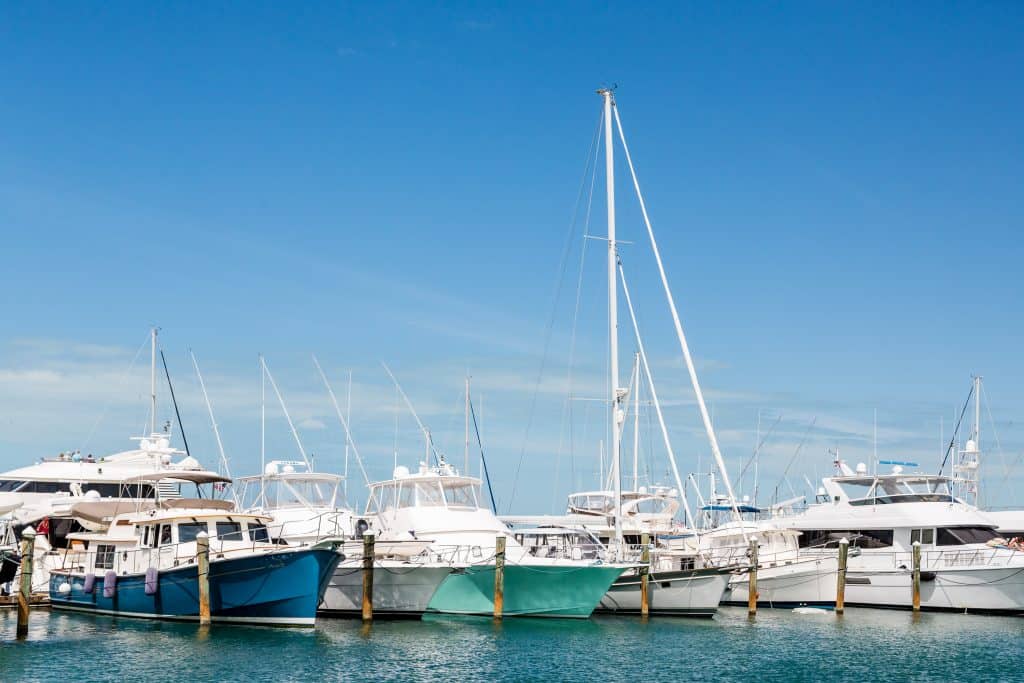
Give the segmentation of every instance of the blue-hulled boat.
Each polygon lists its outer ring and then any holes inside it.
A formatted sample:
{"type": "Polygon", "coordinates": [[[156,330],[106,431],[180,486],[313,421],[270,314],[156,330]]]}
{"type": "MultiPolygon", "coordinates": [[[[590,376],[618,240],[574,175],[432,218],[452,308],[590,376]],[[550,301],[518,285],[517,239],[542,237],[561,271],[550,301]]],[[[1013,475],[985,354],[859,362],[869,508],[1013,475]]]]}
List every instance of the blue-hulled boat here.
{"type": "Polygon", "coordinates": [[[99,508],[110,503],[83,503],[77,511],[80,515],[110,520],[105,532],[69,534],[70,547],[65,551],[62,567],[51,571],[49,590],[52,608],[121,616],[178,620],[199,620],[197,539],[202,532],[209,537],[209,573],[211,621],[281,626],[312,626],[323,594],[341,558],[336,541],[330,539],[301,547],[283,546],[269,539],[266,516],[236,512],[231,502],[206,499],[174,499],[161,501],[144,509],[112,515],[99,508]]]}

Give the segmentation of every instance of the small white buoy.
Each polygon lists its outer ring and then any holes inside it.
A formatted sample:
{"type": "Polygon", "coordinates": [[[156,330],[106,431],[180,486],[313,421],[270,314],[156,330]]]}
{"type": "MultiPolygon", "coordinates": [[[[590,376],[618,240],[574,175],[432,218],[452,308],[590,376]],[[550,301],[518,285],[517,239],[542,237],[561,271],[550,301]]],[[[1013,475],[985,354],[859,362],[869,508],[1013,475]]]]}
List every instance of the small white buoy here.
{"type": "Polygon", "coordinates": [[[58,587],[58,592],[62,594],[66,594],[71,592],[71,585],[67,582],[62,582],[58,587]]]}
{"type": "Polygon", "coordinates": [[[825,609],[809,607],[798,607],[793,609],[793,613],[797,614],[808,615],[812,615],[823,616],[828,615],[831,611],[825,609]]]}

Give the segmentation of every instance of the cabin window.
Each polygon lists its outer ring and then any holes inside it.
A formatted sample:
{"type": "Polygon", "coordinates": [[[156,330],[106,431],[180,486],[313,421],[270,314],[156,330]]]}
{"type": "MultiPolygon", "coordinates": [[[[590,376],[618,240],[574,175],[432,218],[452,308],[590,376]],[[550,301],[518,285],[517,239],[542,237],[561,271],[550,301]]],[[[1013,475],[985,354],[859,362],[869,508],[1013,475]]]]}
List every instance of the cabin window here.
{"type": "Polygon", "coordinates": [[[474,487],[468,483],[462,484],[449,484],[444,487],[444,492],[449,506],[457,507],[476,508],[477,504],[474,487]]]}
{"type": "Polygon", "coordinates": [[[239,522],[225,521],[216,521],[216,536],[223,541],[242,541],[242,536],[241,525],[239,522]]]}
{"type": "Polygon", "coordinates": [[[409,485],[400,486],[398,490],[398,507],[401,508],[412,507],[416,505],[413,486],[409,485]]]}
{"type": "Polygon", "coordinates": [[[179,543],[191,542],[195,541],[199,533],[207,531],[207,523],[191,522],[193,523],[178,523],[178,539],[179,543]]]}
{"type": "Polygon", "coordinates": [[[444,506],[444,498],[440,486],[435,482],[420,482],[415,484],[416,492],[416,503],[420,506],[444,506]]]}
{"type": "Polygon", "coordinates": [[[97,546],[96,552],[95,565],[94,565],[96,569],[112,569],[115,555],[115,545],[104,545],[102,544],[97,546]]]}
{"type": "Polygon", "coordinates": [[[172,528],[170,524],[165,524],[160,526],[160,534],[159,545],[168,545],[172,543],[172,528]]]}
{"type": "Polygon", "coordinates": [[[987,527],[961,527],[957,528],[938,528],[936,531],[936,545],[945,546],[973,544],[984,544],[998,536],[994,529],[987,527]]]}
{"type": "Polygon", "coordinates": [[[387,511],[395,508],[396,487],[394,484],[378,487],[374,501],[377,505],[377,509],[381,512],[387,511]]]}
{"type": "Polygon", "coordinates": [[[930,528],[924,529],[912,529],[910,537],[912,543],[919,542],[923,545],[932,545],[934,541],[934,529],[930,528]]]}
{"type": "Polygon", "coordinates": [[[851,547],[856,547],[869,549],[874,548],[892,547],[894,531],[890,530],[802,530],[802,534],[799,538],[799,545],[803,548],[826,548],[831,549],[838,548],[840,539],[847,538],[851,547]]]}
{"type": "Polygon", "coordinates": [[[142,543],[143,547],[153,547],[155,544],[155,535],[153,527],[149,525],[142,526],[142,537],[143,535],[142,543]]]}
{"type": "Polygon", "coordinates": [[[12,492],[17,490],[26,483],[24,481],[10,480],[0,480],[0,492],[12,492]]]}
{"type": "Polygon", "coordinates": [[[269,542],[269,537],[267,529],[263,523],[251,522],[248,524],[248,528],[250,539],[254,542],[269,542]]]}

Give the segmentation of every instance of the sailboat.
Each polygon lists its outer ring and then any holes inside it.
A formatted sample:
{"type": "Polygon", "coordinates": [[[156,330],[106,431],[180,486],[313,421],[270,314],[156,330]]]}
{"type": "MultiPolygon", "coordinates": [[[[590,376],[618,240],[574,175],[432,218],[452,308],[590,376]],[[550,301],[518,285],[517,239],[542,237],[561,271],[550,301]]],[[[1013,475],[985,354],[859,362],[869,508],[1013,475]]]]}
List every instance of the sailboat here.
{"type": "MultiPolygon", "coordinates": [[[[689,509],[654,384],[618,250],[616,227],[614,130],[617,130],[639,203],[677,335],[714,459],[725,481],[733,510],[737,507],[667,277],[631,159],[612,89],[599,89],[598,94],[602,97],[607,201],[607,268],[609,332],[611,486],[606,490],[572,494],[569,498],[569,523],[574,530],[584,527],[595,535],[614,559],[639,562],[643,548],[639,547],[642,533],[650,535],[650,614],[713,616],[728,584],[732,567],[722,568],[706,563],[697,551],[696,532],[674,520],[680,505],[689,509]],[[622,491],[622,439],[630,389],[620,385],[619,363],[618,298],[620,285],[629,311],[637,348],[635,376],[638,381],[642,367],[677,486],[673,489],[646,490],[639,487],[634,473],[634,491],[622,491]],[[655,514],[640,512],[643,504],[655,514]]],[[[642,571],[637,567],[618,578],[602,601],[600,610],[623,613],[640,612],[642,571]]],[[[537,535],[544,530],[523,531],[524,538],[537,535]]],[[[683,517],[692,523],[692,513],[683,517]]]]}

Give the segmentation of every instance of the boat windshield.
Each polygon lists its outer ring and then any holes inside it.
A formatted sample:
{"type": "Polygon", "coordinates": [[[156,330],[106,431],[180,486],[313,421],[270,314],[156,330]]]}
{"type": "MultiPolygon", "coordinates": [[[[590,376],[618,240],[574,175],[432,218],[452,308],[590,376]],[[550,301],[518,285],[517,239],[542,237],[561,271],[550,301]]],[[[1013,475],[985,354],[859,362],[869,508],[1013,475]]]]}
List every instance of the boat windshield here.
{"type": "MultiPolygon", "coordinates": [[[[267,480],[263,494],[265,498],[265,505],[270,508],[319,507],[335,507],[337,495],[337,483],[319,480],[289,479],[267,480]]],[[[256,494],[260,493],[257,486],[256,494]]]]}
{"type": "Polygon", "coordinates": [[[850,480],[841,480],[837,482],[845,492],[850,505],[870,505],[919,502],[953,502],[954,498],[950,492],[948,479],[922,476],[918,477],[881,476],[876,478],[865,478],[850,480]]]}
{"type": "Polygon", "coordinates": [[[471,482],[465,481],[446,482],[443,483],[443,489],[446,501],[449,507],[458,507],[476,509],[478,506],[476,488],[471,482]]]}
{"type": "Polygon", "coordinates": [[[631,514],[654,515],[673,515],[679,504],[672,499],[657,497],[649,497],[640,499],[630,504],[627,513],[631,514]]]}
{"type": "Polygon", "coordinates": [[[569,496],[569,508],[571,512],[575,512],[595,514],[611,514],[614,510],[614,503],[613,496],[606,492],[598,492],[596,493],[586,493],[574,494],[569,496]]]}

